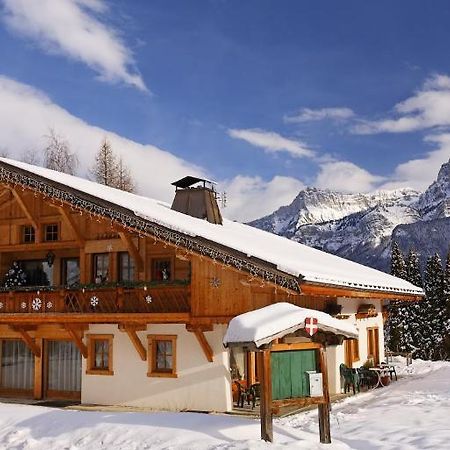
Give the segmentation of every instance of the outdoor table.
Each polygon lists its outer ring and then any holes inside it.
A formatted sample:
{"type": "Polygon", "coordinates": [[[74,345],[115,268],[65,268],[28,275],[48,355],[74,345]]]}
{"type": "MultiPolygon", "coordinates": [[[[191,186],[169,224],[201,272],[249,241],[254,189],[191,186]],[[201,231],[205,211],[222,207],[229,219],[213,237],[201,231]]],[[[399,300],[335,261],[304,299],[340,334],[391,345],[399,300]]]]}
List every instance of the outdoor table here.
{"type": "Polygon", "coordinates": [[[380,387],[385,387],[385,384],[383,384],[382,379],[383,376],[389,376],[389,370],[385,368],[383,368],[374,367],[368,369],[376,373],[378,378],[377,383],[374,387],[375,388],[382,386],[380,387]]]}

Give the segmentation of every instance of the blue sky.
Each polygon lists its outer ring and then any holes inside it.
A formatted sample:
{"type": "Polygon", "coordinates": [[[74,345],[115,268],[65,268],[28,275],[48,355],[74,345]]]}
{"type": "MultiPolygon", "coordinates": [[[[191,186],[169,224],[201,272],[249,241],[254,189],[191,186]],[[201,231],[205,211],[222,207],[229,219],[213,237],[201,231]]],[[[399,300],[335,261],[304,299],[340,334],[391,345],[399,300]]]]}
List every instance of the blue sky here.
{"type": "Polygon", "coordinates": [[[0,0],[0,147],[12,157],[19,158],[28,150],[41,151],[49,128],[54,128],[81,156],[80,175],[86,174],[102,135],[112,139],[114,149],[128,161],[142,193],[171,200],[169,182],[189,171],[215,178],[228,193],[229,203],[226,214],[241,220],[253,219],[289,202],[306,185],[354,192],[409,186],[422,190],[435,178],[438,167],[450,157],[450,60],[447,56],[450,39],[450,2],[442,0],[424,1],[409,0],[366,2],[354,1],[182,0],[144,0],[0,0]]]}

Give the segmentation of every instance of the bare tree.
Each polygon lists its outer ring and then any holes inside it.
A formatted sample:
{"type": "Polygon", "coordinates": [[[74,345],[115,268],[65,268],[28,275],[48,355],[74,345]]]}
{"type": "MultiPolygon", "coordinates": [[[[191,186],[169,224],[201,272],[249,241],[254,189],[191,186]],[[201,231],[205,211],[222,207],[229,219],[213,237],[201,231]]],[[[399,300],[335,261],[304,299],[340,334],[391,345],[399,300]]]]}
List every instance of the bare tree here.
{"type": "Polygon", "coordinates": [[[40,165],[40,163],[39,152],[38,152],[34,150],[27,150],[22,153],[22,154],[20,159],[24,162],[33,165],[40,165]]]}
{"type": "Polygon", "coordinates": [[[116,187],[124,191],[130,192],[134,192],[135,188],[135,185],[130,172],[129,168],[125,165],[124,165],[122,157],[120,157],[117,164],[117,174],[116,187]]]}
{"type": "Polygon", "coordinates": [[[0,147],[0,157],[8,158],[9,157],[9,153],[7,149],[3,147],[0,147]]]}
{"type": "Polygon", "coordinates": [[[47,140],[48,140],[46,148],[44,150],[44,167],[72,175],[75,174],[79,163],[78,158],[75,153],[71,152],[69,144],[65,139],[55,133],[54,129],[50,129],[50,134],[46,136],[47,140]]]}
{"type": "Polygon", "coordinates": [[[97,154],[96,154],[94,166],[92,167],[91,172],[94,178],[98,183],[133,193],[134,185],[129,169],[123,162],[122,158],[117,158],[112,149],[110,142],[105,138],[103,141],[97,154]]]}

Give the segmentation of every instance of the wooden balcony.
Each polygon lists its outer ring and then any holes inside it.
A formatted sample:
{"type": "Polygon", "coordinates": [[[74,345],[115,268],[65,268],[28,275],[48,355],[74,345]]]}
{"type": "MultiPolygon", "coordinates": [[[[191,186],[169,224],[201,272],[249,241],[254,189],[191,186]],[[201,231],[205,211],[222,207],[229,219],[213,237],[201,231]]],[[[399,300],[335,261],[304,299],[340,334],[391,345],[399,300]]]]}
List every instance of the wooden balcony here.
{"type": "Polygon", "coordinates": [[[78,321],[83,321],[82,317],[90,318],[97,316],[96,322],[101,322],[103,317],[108,317],[107,322],[112,322],[115,315],[121,318],[135,317],[150,318],[154,315],[160,317],[164,314],[180,317],[184,317],[184,313],[190,314],[190,285],[170,284],[151,287],[101,287],[77,289],[32,290],[0,292],[0,322],[7,322],[13,319],[31,321],[32,316],[38,321],[56,321],[51,319],[63,316],[69,321],[76,317],[78,321]]]}

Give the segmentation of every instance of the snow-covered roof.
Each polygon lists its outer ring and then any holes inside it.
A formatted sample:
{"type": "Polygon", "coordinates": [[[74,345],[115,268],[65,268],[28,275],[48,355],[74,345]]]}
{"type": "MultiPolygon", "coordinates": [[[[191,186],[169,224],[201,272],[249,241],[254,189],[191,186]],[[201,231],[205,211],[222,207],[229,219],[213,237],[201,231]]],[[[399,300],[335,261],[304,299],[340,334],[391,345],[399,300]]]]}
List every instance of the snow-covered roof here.
{"type": "Polygon", "coordinates": [[[240,223],[224,219],[221,226],[171,210],[170,205],[164,202],[115,189],[88,180],[36,166],[0,157],[0,163],[4,163],[58,184],[63,188],[67,187],[80,191],[101,202],[105,201],[131,211],[135,216],[191,237],[199,237],[251,257],[256,258],[276,267],[279,271],[295,277],[303,277],[303,281],[349,288],[416,295],[422,295],[424,291],[410,283],[382,272],[324,252],[259,229],[240,223]]]}
{"type": "Polygon", "coordinates": [[[280,302],[252,311],[234,317],[230,322],[226,333],[223,340],[224,345],[227,346],[234,344],[255,344],[257,348],[265,344],[301,329],[305,328],[305,318],[316,318],[318,322],[318,329],[322,331],[329,332],[351,338],[358,338],[358,332],[357,328],[350,323],[331,317],[330,315],[320,311],[299,307],[290,303],[280,302]]]}

